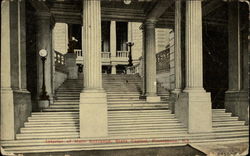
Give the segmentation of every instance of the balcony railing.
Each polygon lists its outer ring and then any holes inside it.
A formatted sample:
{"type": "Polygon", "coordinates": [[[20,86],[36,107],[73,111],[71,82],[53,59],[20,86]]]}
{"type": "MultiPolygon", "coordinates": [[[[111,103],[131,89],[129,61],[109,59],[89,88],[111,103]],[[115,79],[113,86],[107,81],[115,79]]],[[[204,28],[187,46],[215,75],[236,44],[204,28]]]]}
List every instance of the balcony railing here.
{"type": "MultiPolygon", "coordinates": [[[[101,56],[103,64],[105,61],[107,64],[107,61],[111,61],[109,59],[112,59],[112,61],[116,61],[125,63],[126,64],[127,64],[129,52],[127,51],[117,51],[116,56],[114,59],[113,57],[111,58],[111,53],[109,52],[101,52],[101,56]]],[[[74,52],[77,56],[76,63],[78,64],[82,64],[84,59],[84,51],[83,53],[81,49],[74,49],[74,52]]]]}
{"type": "Polygon", "coordinates": [[[116,56],[117,57],[124,57],[128,58],[129,52],[127,51],[117,51],[116,56]]]}
{"type": "Polygon", "coordinates": [[[105,59],[109,59],[111,57],[111,53],[109,52],[101,52],[101,57],[105,59]]]}
{"type": "Polygon", "coordinates": [[[74,49],[74,53],[77,54],[77,58],[78,56],[81,57],[83,56],[82,50],[80,49],[74,49]]]}

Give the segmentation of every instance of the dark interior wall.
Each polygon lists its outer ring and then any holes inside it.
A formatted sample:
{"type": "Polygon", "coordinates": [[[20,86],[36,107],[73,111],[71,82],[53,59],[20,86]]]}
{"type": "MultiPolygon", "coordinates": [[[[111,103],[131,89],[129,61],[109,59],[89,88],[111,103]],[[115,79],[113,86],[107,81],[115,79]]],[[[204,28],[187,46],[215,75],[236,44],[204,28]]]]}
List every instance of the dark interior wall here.
{"type": "MultiPolygon", "coordinates": [[[[228,32],[226,31],[219,31],[214,27],[209,26],[204,24],[203,29],[203,60],[204,62],[203,67],[204,73],[203,71],[204,79],[204,86],[205,90],[211,92],[212,103],[212,107],[215,108],[224,108],[224,104],[225,92],[228,88],[228,32]]],[[[225,30],[228,27],[224,27],[225,30]]]]}
{"type": "Polygon", "coordinates": [[[101,34],[102,32],[101,37],[101,51],[104,52],[110,52],[110,21],[102,21],[101,24],[101,34]]]}
{"type": "Polygon", "coordinates": [[[26,58],[27,62],[26,66],[27,72],[27,89],[31,94],[32,106],[32,110],[35,111],[38,109],[37,100],[37,69],[36,44],[36,26],[35,11],[32,7],[30,3],[27,0],[26,3],[26,58]]]}
{"type": "Polygon", "coordinates": [[[82,49],[82,26],[78,24],[74,24],[70,25],[72,26],[71,32],[72,30],[72,36],[76,38],[78,41],[76,44],[75,50],[76,49],[82,49]]]}
{"type": "Polygon", "coordinates": [[[128,50],[126,43],[128,40],[128,23],[126,22],[116,22],[116,33],[117,39],[116,37],[117,43],[117,48],[118,52],[119,50],[123,51],[124,50],[128,50]]]}

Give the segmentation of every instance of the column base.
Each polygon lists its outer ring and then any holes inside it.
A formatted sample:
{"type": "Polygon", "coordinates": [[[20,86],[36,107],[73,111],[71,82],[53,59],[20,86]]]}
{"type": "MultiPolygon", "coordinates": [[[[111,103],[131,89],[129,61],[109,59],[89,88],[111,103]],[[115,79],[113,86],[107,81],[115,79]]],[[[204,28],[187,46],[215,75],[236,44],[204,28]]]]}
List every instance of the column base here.
{"type": "Polygon", "coordinates": [[[38,103],[39,109],[41,110],[49,107],[50,103],[50,101],[48,100],[39,100],[38,103]]]}
{"type": "Polygon", "coordinates": [[[78,79],[78,71],[77,66],[73,66],[75,67],[68,67],[68,79],[78,79]]]}
{"type": "Polygon", "coordinates": [[[249,119],[249,105],[248,92],[246,91],[227,91],[225,94],[225,108],[227,112],[231,112],[233,116],[238,116],[239,118],[239,120],[243,120],[246,121],[246,124],[250,124],[248,123],[249,119]]]}
{"type": "Polygon", "coordinates": [[[179,95],[181,92],[181,90],[180,89],[176,89],[170,92],[169,105],[169,109],[170,109],[172,114],[176,113],[175,112],[175,106],[177,99],[178,101],[179,95]]]}
{"type": "Polygon", "coordinates": [[[160,96],[147,96],[146,99],[147,102],[160,102],[161,100],[160,96]]]}
{"type": "Polygon", "coordinates": [[[80,95],[80,136],[81,138],[88,137],[100,137],[107,136],[108,134],[108,129],[107,102],[107,96],[105,91],[103,90],[83,90],[83,91],[80,95]]]}
{"type": "Polygon", "coordinates": [[[1,87],[1,140],[14,140],[15,138],[14,115],[14,94],[12,89],[10,88],[2,89],[1,87]]]}
{"type": "Polygon", "coordinates": [[[187,92],[180,93],[178,98],[176,102],[175,111],[177,118],[188,128],[188,132],[191,133],[205,133],[212,132],[212,113],[211,100],[210,93],[206,93],[204,90],[199,92],[196,90],[192,92],[191,90],[185,91],[187,92]]]}
{"type": "Polygon", "coordinates": [[[112,65],[111,70],[111,74],[116,74],[116,65],[112,65]]]}

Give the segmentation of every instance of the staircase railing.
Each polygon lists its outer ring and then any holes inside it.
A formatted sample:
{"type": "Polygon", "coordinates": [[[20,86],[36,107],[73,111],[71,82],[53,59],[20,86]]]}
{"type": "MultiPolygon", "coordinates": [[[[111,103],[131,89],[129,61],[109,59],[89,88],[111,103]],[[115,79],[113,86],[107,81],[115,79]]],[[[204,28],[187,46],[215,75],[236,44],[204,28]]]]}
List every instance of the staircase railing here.
{"type": "Polygon", "coordinates": [[[54,51],[54,56],[55,66],[55,70],[60,71],[66,73],[67,71],[66,72],[65,60],[65,56],[62,54],[56,51],[54,51]]]}
{"type": "Polygon", "coordinates": [[[127,69],[127,74],[139,74],[141,77],[143,73],[142,74],[143,70],[143,65],[142,67],[143,63],[143,59],[141,56],[138,60],[138,63],[130,67],[127,67],[126,71],[127,69]]]}
{"type": "Polygon", "coordinates": [[[170,70],[170,50],[168,46],[166,49],[156,54],[156,67],[157,73],[162,73],[171,71],[170,70]]]}

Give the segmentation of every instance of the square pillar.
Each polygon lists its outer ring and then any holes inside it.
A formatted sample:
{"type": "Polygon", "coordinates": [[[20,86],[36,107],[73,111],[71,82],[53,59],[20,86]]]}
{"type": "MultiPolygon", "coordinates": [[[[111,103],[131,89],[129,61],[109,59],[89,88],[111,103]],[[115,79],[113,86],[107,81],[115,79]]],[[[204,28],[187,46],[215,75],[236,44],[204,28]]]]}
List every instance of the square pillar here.
{"type": "Polygon", "coordinates": [[[107,96],[105,91],[102,87],[101,59],[101,10],[100,1],[84,0],[83,3],[83,38],[84,52],[85,51],[84,55],[85,60],[84,61],[84,88],[80,94],[80,138],[89,137],[100,137],[108,135],[107,106],[107,96]]]}
{"type": "Polygon", "coordinates": [[[1,118],[0,116],[1,122],[1,140],[15,140],[15,135],[18,131],[20,127],[23,127],[24,119],[25,121],[30,114],[31,110],[31,101],[30,94],[26,88],[26,47],[25,49],[26,44],[25,40],[26,36],[25,23],[25,2],[21,1],[2,1],[1,4],[1,104],[1,118]],[[24,118],[20,118],[21,115],[24,118]]]}
{"type": "Polygon", "coordinates": [[[240,120],[245,120],[247,125],[249,120],[248,115],[249,111],[248,86],[249,81],[248,80],[248,22],[248,18],[247,14],[240,15],[241,10],[239,9],[244,9],[248,10],[248,6],[244,8],[243,4],[241,8],[239,1],[232,1],[228,3],[228,35],[229,55],[228,59],[229,75],[229,87],[225,94],[225,107],[227,112],[231,112],[234,116],[238,116],[240,120]],[[245,23],[245,28],[244,26],[245,23]]]}
{"type": "Polygon", "coordinates": [[[78,79],[78,69],[76,63],[77,54],[75,53],[68,53],[66,54],[65,55],[65,63],[66,67],[68,70],[68,79],[78,79]]]}
{"type": "MultiPolygon", "coordinates": [[[[182,83],[182,50],[181,45],[182,47],[181,40],[181,36],[182,30],[181,32],[182,23],[181,25],[182,21],[181,19],[182,17],[181,11],[182,13],[182,5],[181,1],[177,0],[179,1],[175,1],[175,18],[174,37],[174,74],[175,78],[174,83],[174,88],[171,92],[170,97],[169,107],[170,107],[172,113],[176,112],[175,111],[175,104],[178,98],[179,93],[182,91],[183,84],[182,83]]],[[[172,47],[171,44],[170,47],[172,47]]],[[[173,44],[172,41],[171,43],[173,44]]]]}
{"type": "Polygon", "coordinates": [[[144,61],[146,69],[145,68],[146,84],[146,100],[149,102],[159,102],[161,97],[157,96],[157,90],[156,71],[156,65],[155,38],[155,28],[156,20],[152,19],[148,19],[144,24],[145,24],[145,59],[144,61]]]}
{"type": "Polygon", "coordinates": [[[201,0],[192,1],[194,0],[187,0],[186,3],[186,87],[183,92],[179,94],[179,97],[176,103],[176,107],[175,111],[176,115],[185,126],[187,126],[189,133],[203,133],[212,131],[212,114],[211,99],[210,94],[205,91],[203,87],[203,62],[202,55],[203,51],[202,46],[202,15],[201,0]]]}

